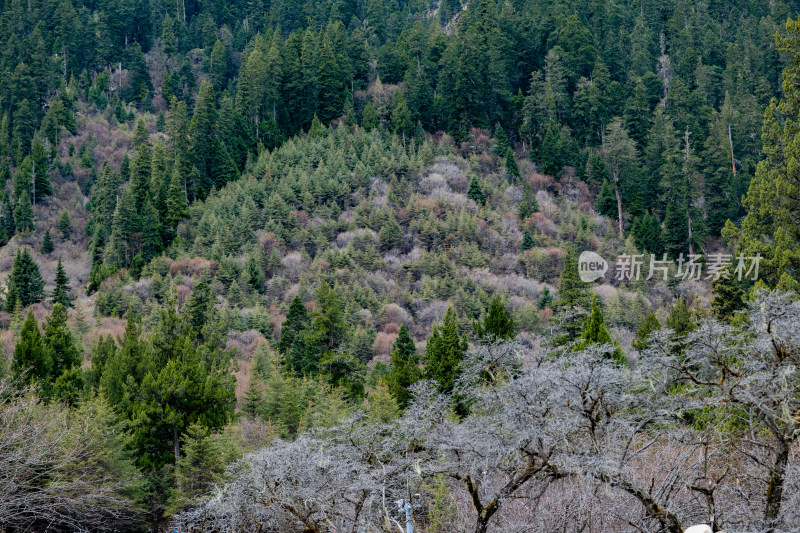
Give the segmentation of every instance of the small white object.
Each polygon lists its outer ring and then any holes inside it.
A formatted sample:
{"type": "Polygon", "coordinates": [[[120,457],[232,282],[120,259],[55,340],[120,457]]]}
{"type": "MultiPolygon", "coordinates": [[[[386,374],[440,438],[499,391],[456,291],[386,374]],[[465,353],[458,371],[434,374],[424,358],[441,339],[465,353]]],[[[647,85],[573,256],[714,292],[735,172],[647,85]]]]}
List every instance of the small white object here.
{"type": "Polygon", "coordinates": [[[713,533],[711,527],[705,524],[701,524],[699,525],[694,525],[685,530],[684,533],[713,533]]]}

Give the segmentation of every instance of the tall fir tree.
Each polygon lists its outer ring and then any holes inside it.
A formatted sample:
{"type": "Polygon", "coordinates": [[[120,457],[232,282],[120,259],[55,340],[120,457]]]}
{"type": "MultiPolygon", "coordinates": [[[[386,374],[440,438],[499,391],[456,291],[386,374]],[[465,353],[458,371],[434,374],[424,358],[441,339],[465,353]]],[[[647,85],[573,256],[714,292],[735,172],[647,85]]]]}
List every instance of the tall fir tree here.
{"type": "Polygon", "coordinates": [[[15,377],[21,378],[24,383],[39,382],[44,386],[48,385],[46,381],[50,374],[52,363],[46,350],[38,324],[30,308],[21,328],[20,338],[15,347],[12,364],[12,371],[15,377]]]}
{"type": "Polygon", "coordinates": [[[583,328],[586,313],[590,310],[592,299],[592,294],[587,283],[580,279],[578,268],[578,259],[575,252],[572,248],[568,248],[564,261],[564,266],[560,278],[557,299],[553,304],[554,309],[560,317],[563,333],[554,339],[554,345],[564,345],[577,340],[583,328]]]}
{"type": "Polygon", "coordinates": [[[41,254],[46,255],[52,253],[54,250],[54,244],[52,239],[50,233],[49,229],[47,229],[43,238],[41,249],[41,254]]]}
{"type": "Polygon", "coordinates": [[[492,343],[505,341],[513,338],[515,333],[514,319],[499,294],[493,297],[488,308],[486,310],[482,320],[475,323],[473,327],[474,334],[483,342],[492,343]]]}
{"type": "Polygon", "coordinates": [[[58,303],[65,308],[72,307],[72,299],[70,295],[71,288],[69,284],[69,279],[64,269],[61,258],[59,256],[55,277],[55,286],[51,294],[50,299],[53,304],[58,303]]]}
{"type": "Polygon", "coordinates": [[[410,387],[420,379],[422,374],[419,365],[419,359],[414,342],[405,325],[401,325],[390,356],[389,370],[385,378],[389,392],[401,409],[405,409],[411,401],[410,387]]]}
{"type": "Polygon", "coordinates": [[[7,298],[7,310],[12,313],[17,299],[22,307],[27,307],[32,304],[41,301],[44,297],[44,282],[41,276],[38,265],[29,252],[28,248],[22,248],[17,250],[12,266],[12,270],[9,279],[9,294],[13,294],[13,298],[7,298]]]}
{"type": "Polygon", "coordinates": [[[441,392],[452,392],[461,370],[461,364],[468,347],[466,336],[459,335],[458,328],[458,319],[455,311],[451,305],[446,312],[441,323],[435,325],[427,342],[424,356],[425,370],[425,375],[427,379],[435,380],[441,392]]]}
{"type": "Polygon", "coordinates": [[[797,117],[800,113],[800,87],[797,82],[800,71],[800,18],[786,21],[786,36],[777,36],[777,48],[791,59],[791,63],[783,70],[783,99],[771,101],[764,114],[762,137],[764,159],[759,162],[754,176],[743,202],[747,214],[741,224],[741,231],[735,240],[737,254],[754,257],[758,254],[763,258],[760,263],[759,274],[760,280],[770,286],[777,286],[783,276],[789,277],[795,284],[800,282],[800,226],[796,223],[800,216],[800,204],[795,200],[796,192],[800,187],[800,176],[792,170],[800,160],[800,124],[795,119],[785,121],[785,117],[797,117]]]}

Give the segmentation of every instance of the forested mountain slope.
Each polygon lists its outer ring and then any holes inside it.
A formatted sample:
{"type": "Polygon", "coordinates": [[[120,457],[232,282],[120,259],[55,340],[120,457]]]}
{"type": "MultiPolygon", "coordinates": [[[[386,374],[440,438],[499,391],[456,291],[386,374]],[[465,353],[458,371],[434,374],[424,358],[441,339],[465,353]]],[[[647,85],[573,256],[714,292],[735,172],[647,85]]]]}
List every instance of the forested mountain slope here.
{"type": "Polygon", "coordinates": [[[791,530],[797,527],[797,387],[796,296],[800,279],[797,160],[800,6],[797,2],[456,0],[199,2],[3,0],[0,21],[0,276],[5,288],[0,316],[0,492],[14,496],[0,503],[0,531],[164,530],[168,527],[278,531],[382,531],[399,516],[386,502],[405,497],[405,475],[424,496],[415,518],[422,531],[517,531],[521,524],[572,529],[678,531],[694,522],[717,521],[715,531],[791,530]],[[578,257],[588,250],[607,260],[610,270],[599,281],[585,282],[578,257]],[[639,256],[640,276],[619,274],[614,268],[639,256]],[[786,330],[759,329],[767,315],[786,330]],[[653,276],[653,259],[670,265],[653,276]],[[707,270],[725,257],[729,270],[707,270]]]}

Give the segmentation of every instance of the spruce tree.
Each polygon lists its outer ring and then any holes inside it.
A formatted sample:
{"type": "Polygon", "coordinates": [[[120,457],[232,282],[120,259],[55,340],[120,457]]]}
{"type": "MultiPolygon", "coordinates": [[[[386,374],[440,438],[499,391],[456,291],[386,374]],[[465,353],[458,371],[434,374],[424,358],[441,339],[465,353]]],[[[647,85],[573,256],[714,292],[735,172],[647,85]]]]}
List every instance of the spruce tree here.
{"type": "Polygon", "coordinates": [[[38,381],[45,387],[52,368],[52,362],[46,350],[38,324],[30,308],[21,329],[20,338],[15,347],[12,365],[12,371],[16,379],[21,377],[24,384],[38,381]]]}
{"type": "Polygon", "coordinates": [[[202,281],[196,285],[185,306],[184,313],[188,318],[190,326],[197,336],[199,337],[206,324],[210,322],[213,310],[214,299],[209,285],[202,281]]]}
{"type": "Polygon", "coordinates": [[[446,312],[441,323],[435,325],[427,343],[424,358],[426,378],[437,381],[439,390],[443,392],[452,392],[461,369],[461,364],[468,347],[466,337],[459,335],[457,316],[451,305],[446,312]]]}
{"type": "Polygon", "coordinates": [[[501,124],[497,123],[492,139],[494,144],[493,151],[498,157],[506,158],[507,151],[510,147],[508,136],[503,128],[501,124]]]}
{"type": "Polygon", "coordinates": [[[471,179],[467,193],[467,197],[473,201],[480,206],[485,206],[487,198],[475,176],[474,175],[471,179]]]}
{"type": "Polygon", "coordinates": [[[43,238],[41,250],[41,254],[46,255],[52,253],[54,249],[54,244],[51,237],[49,229],[47,229],[43,238]]]}
{"type": "Polygon", "coordinates": [[[132,140],[132,147],[137,150],[144,146],[149,146],[149,132],[146,124],[144,119],[140,118],[137,122],[134,132],[132,140]]]}
{"type": "Polygon", "coordinates": [[[505,169],[510,181],[513,183],[520,179],[521,176],[516,160],[513,150],[509,147],[506,151],[505,158],[505,169]]]}
{"type": "Polygon", "coordinates": [[[783,72],[784,97],[779,101],[774,99],[765,110],[761,136],[764,158],[760,161],[743,202],[747,214],[741,225],[741,232],[737,239],[736,254],[753,257],[759,254],[762,258],[759,268],[759,279],[770,286],[776,286],[782,276],[790,276],[796,282],[800,281],[800,236],[797,222],[800,218],[800,205],[796,198],[796,192],[800,187],[800,177],[795,170],[800,159],[800,129],[796,120],[785,120],[785,117],[797,117],[800,113],[800,88],[796,81],[800,72],[800,18],[786,21],[787,36],[777,36],[777,49],[789,56],[791,61],[783,72]]]}
{"type": "Polygon", "coordinates": [[[68,315],[66,309],[59,303],[55,303],[50,315],[46,320],[44,327],[44,335],[43,340],[47,356],[51,364],[49,377],[50,381],[54,381],[66,371],[79,365],[81,361],[81,353],[73,339],[72,333],[67,324],[68,315]]]}
{"type": "Polygon", "coordinates": [[[654,312],[648,312],[643,318],[636,332],[636,336],[632,342],[632,347],[641,352],[649,346],[648,336],[655,331],[661,329],[661,326],[654,312]]]}
{"type": "Polygon", "coordinates": [[[526,225],[522,230],[522,234],[521,251],[524,251],[532,249],[535,247],[535,242],[532,234],[530,229],[526,225]]]}
{"type": "Polygon", "coordinates": [[[419,365],[419,359],[414,342],[406,327],[402,325],[394,344],[390,357],[389,371],[385,378],[389,392],[401,409],[406,409],[411,399],[409,388],[421,378],[421,371],[419,365]]]}
{"type": "Polygon", "coordinates": [[[52,194],[52,190],[48,174],[48,158],[44,146],[37,134],[34,138],[31,152],[32,168],[32,178],[33,182],[31,191],[33,204],[39,201],[52,194]]]}
{"type": "Polygon", "coordinates": [[[483,316],[483,320],[475,323],[473,327],[474,334],[483,342],[492,343],[508,340],[514,337],[515,329],[513,319],[508,309],[498,293],[492,299],[488,308],[483,316]]]}
{"type": "Polygon", "coordinates": [[[581,335],[581,341],[577,344],[577,349],[583,349],[591,345],[610,345],[611,347],[606,355],[619,363],[623,363],[625,358],[616,341],[612,341],[610,334],[604,324],[604,318],[596,295],[594,295],[591,306],[591,310],[585,321],[581,335]]]}
{"type": "Polygon", "coordinates": [[[361,125],[365,130],[369,131],[377,127],[379,122],[379,119],[375,108],[371,101],[368,101],[365,106],[362,112],[362,120],[361,125]]]}
{"type": "Polygon", "coordinates": [[[59,230],[61,233],[62,239],[67,240],[70,238],[71,230],[71,223],[68,211],[67,210],[63,210],[59,219],[58,226],[59,230]]]}
{"type": "Polygon", "coordinates": [[[688,217],[685,203],[679,198],[671,198],[668,203],[663,225],[662,238],[664,249],[670,258],[676,259],[682,254],[688,253],[689,249],[689,236],[686,221],[688,217]]]}
{"type": "Polygon", "coordinates": [[[14,295],[13,300],[7,299],[7,309],[10,313],[13,311],[17,298],[22,307],[27,307],[32,304],[41,301],[44,297],[44,283],[41,276],[38,265],[30,254],[27,248],[22,248],[17,250],[12,266],[12,270],[9,279],[9,293],[14,295]]]}
{"type": "Polygon", "coordinates": [[[249,379],[248,388],[245,394],[242,410],[249,418],[254,419],[262,414],[264,407],[265,400],[264,396],[263,383],[257,372],[251,370],[249,379]]]}
{"type": "Polygon", "coordinates": [[[594,208],[596,212],[610,218],[613,218],[617,216],[617,201],[615,197],[613,188],[608,181],[604,179],[599,193],[595,202],[594,208]]]}
{"type": "Polygon", "coordinates": [[[391,114],[391,122],[393,131],[402,137],[405,146],[406,137],[413,135],[414,124],[412,120],[411,114],[406,101],[401,91],[396,91],[395,94],[391,114]]]}
{"type": "Polygon", "coordinates": [[[712,289],[714,296],[711,302],[710,308],[713,315],[719,320],[729,322],[735,317],[736,312],[745,308],[745,302],[744,298],[745,294],[740,282],[727,270],[717,279],[711,281],[712,289]]]}
{"type": "Polygon", "coordinates": [[[277,346],[278,350],[283,354],[287,354],[299,336],[302,335],[305,329],[308,325],[308,314],[305,305],[298,295],[294,297],[287,314],[286,318],[281,327],[280,337],[277,346]]]}
{"type": "Polygon", "coordinates": [[[554,345],[564,345],[577,339],[582,331],[586,313],[591,307],[592,295],[588,284],[580,279],[578,269],[578,259],[574,250],[569,248],[564,260],[564,266],[560,278],[558,292],[558,299],[554,302],[553,307],[560,316],[564,334],[554,339],[554,345]]]}
{"type": "Polygon", "coordinates": [[[72,307],[72,300],[69,294],[71,290],[69,283],[69,279],[63,267],[61,258],[59,256],[55,278],[55,287],[51,295],[51,303],[58,303],[65,308],[72,307]]]}
{"type": "Polygon", "coordinates": [[[518,209],[518,216],[523,221],[539,210],[539,205],[532,187],[526,182],[523,188],[523,198],[518,209]]]}
{"type": "Polygon", "coordinates": [[[15,199],[17,203],[13,216],[15,222],[16,230],[23,233],[35,230],[34,221],[34,214],[29,194],[25,193],[15,199]]]}
{"type": "Polygon", "coordinates": [[[166,200],[167,217],[166,220],[167,225],[174,230],[183,219],[187,218],[189,213],[188,206],[184,189],[183,181],[177,169],[172,174],[169,184],[166,200]]]}

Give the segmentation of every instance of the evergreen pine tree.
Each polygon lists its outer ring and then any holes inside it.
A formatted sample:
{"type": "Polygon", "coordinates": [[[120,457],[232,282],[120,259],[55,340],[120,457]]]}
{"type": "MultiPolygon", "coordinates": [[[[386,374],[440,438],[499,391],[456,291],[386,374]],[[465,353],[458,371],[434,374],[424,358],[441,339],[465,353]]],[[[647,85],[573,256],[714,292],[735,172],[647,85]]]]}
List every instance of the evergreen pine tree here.
{"type": "Polygon", "coordinates": [[[518,216],[523,221],[539,210],[539,206],[534,192],[530,184],[526,182],[523,189],[523,198],[518,209],[518,216]]]}
{"type": "Polygon", "coordinates": [[[69,279],[63,267],[61,258],[59,256],[55,278],[55,287],[51,295],[51,302],[60,304],[65,308],[72,307],[72,300],[69,294],[71,290],[69,283],[69,279]]]}
{"type": "Polygon", "coordinates": [[[402,324],[391,353],[389,371],[385,378],[389,392],[401,409],[406,409],[411,399],[410,387],[421,378],[421,371],[419,367],[419,359],[414,342],[406,327],[402,324]]]}
{"type": "Polygon", "coordinates": [[[16,378],[22,378],[22,382],[29,383],[39,380],[44,388],[47,384],[46,380],[51,372],[52,363],[46,350],[38,324],[30,308],[21,329],[20,338],[15,347],[12,365],[12,372],[16,378]]]}
{"type": "Polygon", "coordinates": [[[535,247],[535,242],[532,234],[530,229],[526,225],[522,230],[522,234],[521,251],[524,251],[532,249],[535,247]]]}
{"type": "Polygon", "coordinates": [[[41,250],[41,254],[46,255],[52,253],[54,249],[54,244],[50,235],[49,229],[47,229],[43,238],[41,250]]]}
{"type": "Polygon", "coordinates": [[[591,298],[592,294],[587,284],[580,279],[578,269],[578,259],[574,250],[569,248],[564,260],[564,266],[560,278],[558,293],[558,300],[554,302],[553,307],[561,316],[562,326],[564,330],[563,334],[554,340],[555,345],[564,345],[577,339],[582,331],[585,320],[585,313],[589,311],[592,302],[591,298]]]}
{"type": "Polygon", "coordinates": [[[492,139],[494,144],[493,151],[497,156],[505,158],[508,150],[510,147],[508,136],[503,128],[501,124],[497,123],[492,139]]]}
{"type": "Polygon", "coordinates": [[[483,320],[475,323],[473,327],[474,334],[480,339],[485,342],[491,343],[504,341],[513,338],[514,334],[514,324],[513,319],[508,309],[498,293],[492,299],[488,308],[483,316],[483,320]]]}
{"type": "Polygon", "coordinates": [[[665,251],[671,259],[677,259],[679,255],[687,253],[689,249],[689,236],[686,222],[687,218],[686,205],[680,198],[671,198],[668,203],[663,225],[662,240],[665,251]]]}
{"type": "Polygon", "coordinates": [[[13,216],[15,222],[16,230],[23,233],[35,230],[34,223],[34,215],[30,197],[27,193],[26,193],[16,198],[17,204],[13,216]]]}
{"type": "Polygon", "coordinates": [[[739,281],[726,269],[719,277],[711,282],[712,290],[714,294],[710,307],[712,313],[718,320],[729,322],[735,317],[735,313],[745,308],[744,291],[739,281]]]}
{"type": "Polygon", "coordinates": [[[643,318],[637,330],[636,336],[632,342],[632,347],[641,352],[649,346],[648,338],[652,332],[659,330],[661,326],[654,312],[648,312],[643,318]]]}
{"type": "Polygon", "coordinates": [[[365,130],[369,131],[377,127],[379,122],[379,119],[375,108],[371,101],[368,101],[365,106],[362,112],[362,120],[361,125],[365,130]]]}
{"type": "Polygon", "coordinates": [[[61,235],[64,240],[68,240],[70,238],[71,230],[71,223],[68,211],[67,210],[63,210],[59,219],[58,226],[61,235]]]}
{"type": "Polygon", "coordinates": [[[185,306],[184,313],[188,318],[190,326],[197,336],[199,336],[206,324],[210,322],[212,316],[214,300],[211,289],[207,283],[201,281],[196,285],[185,306]]]}
{"type": "Polygon", "coordinates": [[[786,21],[786,36],[777,36],[777,48],[792,59],[783,72],[784,97],[779,101],[774,99],[765,110],[761,135],[764,159],[760,161],[743,202],[747,214],[741,225],[741,233],[737,239],[736,253],[751,257],[760,254],[759,279],[769,286],[777,286],[782,276],[790,276],[796,282],[800,281],[800,239],[797,222],[800,217],[800,204],[796,200],[796,192],[800,186],[800,177],[794,170],[800,160],[800,145],[797,141],[800,136],[795,120],[785,120],[785,117],[797,117],[800,112],[800,87],[796,82],[800,69],[800,18],[786,21]]]}
{"type": "Polygon", "coordinates": [[[485,206],[487,198],[475,176],[473,176],[470,181],[469,187],[467,193],[467,197],[473,201],[480,206],[485,206]]]}
{"type": "Polygon", "coordinates": [[[32,201],[36,203],[53,193],[48,174],[48,158],[44,147],[38,135],[34,136],[31,154],[32,165],[32,180],[33,180],[31,192],[32,196],[32,201]]]}
{"type": "Polygon", "coordinates": [[[510,181],[513,183],[520,179],[521,175],[514,154],[513,150],[509,147],[506,151],[505,158],[505,169],[510,181]]]}
{"type": "Polygon", "coordinates": [[[68,315],[66,309],[59,303],[55,303],[50,315],[46,320],[44,327],[44,335],[43,340],[47,356],[51,364],[49,377],[50,381],[54,381],[66,371],[79,365],[81,361],[81,353],[73,339],[72,333],[67,324],[68,315]]]}
{"type": "Polygon", "coordinates": [[[299,336],[302,335],[305,329],[308,325],[308,314],[304,304],[299,296],[295,296],[286,315],[286,319],[281,327],[280,338],[277,345],[278,350],[283,354],[287,354],[299,336]]]}
{"type": "Polygon", "coordinates": [[[395,94],[391,114],[391,122],[393,131],[402,137],[405,146],[406,137],[413,135],[414,125],[406,100],[401,91],[396,91],[395,94]]]}
{"type": "Polygon", "coordinates": [[[616,341],[612,341],[610,334],[604,324],[604,318],[596,295],[594,295],[591,306],[591,310],[585,321],[581,335],[581,340],[577,346],[577,349],[582,349],[592,345],[610,345],[611,349],[606,355],[619,363],[623,363],[625,358],[616,341]]]}
{"type": "Polygon", "coordinates": [[[140,118],[137,122],[135,127],[133,136],[132,141],[132,148],[138,150],[145,146],[149,146],[149,132],[144,119],[140,118]]]}
{"type": "Polygon", "coordinates": [[[604,180],[594,206],[596,212],[610,218],[613,218],[617,216],[617,201],[615,197],[613,188],[606,179],[604,180]]]}
{"type": "Polygon", "coordinates": [[[177,169],[172,174],[166,199],[167,217],[166,222],[169,228],[175,229],[180,222],[188,216],[188,204],[184,189],[183,181],[177,169]]]}
{"type": "Polygon", "coordinates": [[[38,265],[30,254],[27,248],[23,248],[17,250],[12,266],[12,270],[9,279],[9,293],[14,295],[14,300],[13,305],[11,299],[7,300],[9,312],[13,311],[17,298],[22,307],[27,307],[32,304],[41,301],[44,297],[44,283],[41,276],[38,265]]]}
{"type": "Polygon", "coordinates": [[[265,401],[262,381],[257,373],[251,369],[248,388],[245,394],[242,410],[249,418],[253,419],[259,416],[263,410],[265,401]]]}
{"type": "Polygon", "coordinates": [[[424,356],[426,378],[436,380],[439,390],[443,392],[452,392],[456,381],[460,373],[460,366],[468,347],[466,337],[460,336],[458,332],[458,324],[456,312],[451,306],[447,310],[441,323],[434,326],[432,333],[427,342],[426,349],[424,356]]]}

